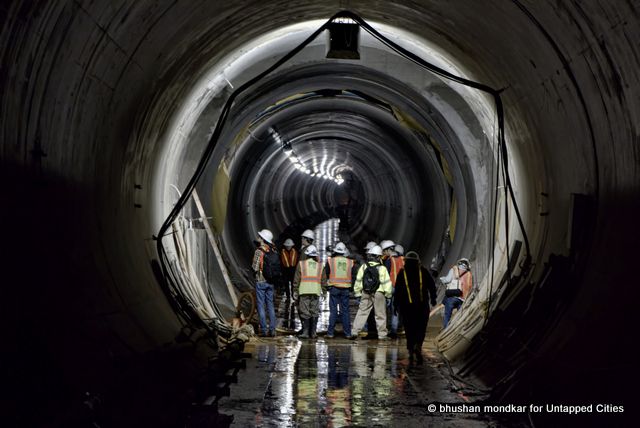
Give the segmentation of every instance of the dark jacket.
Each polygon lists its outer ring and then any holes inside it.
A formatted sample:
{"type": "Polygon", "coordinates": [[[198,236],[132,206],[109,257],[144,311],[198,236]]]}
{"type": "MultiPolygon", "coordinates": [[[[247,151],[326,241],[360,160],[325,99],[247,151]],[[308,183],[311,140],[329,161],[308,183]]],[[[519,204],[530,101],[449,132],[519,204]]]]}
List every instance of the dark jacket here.
{"type": "Polygon", "coordinates": [[[421,266],[420,267],[422,274],[422,291],[420,285],[420,277],[418,271],[419,264],[407,259],[404,268],[399,272],[397,277],[394,295],[394,305],[396,309],[402,312],[407,311],[414,311],[422,309],[428,311],[430,301],[432,306],[436,304],[436,289],[434,280],[427,269],[421,266]],[[405,272],[408,283],[408,291],[405,279],[405,272]],[[409,297],[411,297],[411,304],[409,297]]]}

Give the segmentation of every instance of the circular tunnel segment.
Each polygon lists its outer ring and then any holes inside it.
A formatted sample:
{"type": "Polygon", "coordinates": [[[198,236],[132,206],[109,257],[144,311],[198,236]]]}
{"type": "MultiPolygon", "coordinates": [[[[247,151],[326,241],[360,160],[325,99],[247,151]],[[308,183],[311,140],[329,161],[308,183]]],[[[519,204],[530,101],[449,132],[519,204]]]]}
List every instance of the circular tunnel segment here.
{"type": "MultiPolygon", "coordinates": [[[[225,222],[223,240],[233,266],[244,266],[257,230],[264,227],[297,239],[300,232],[330,218],[340,218],[343,237],[358,249],[367,240],[391,239],[420,252],[437,270],[444,261],[436,257],[442,247],[450,248],[450,226],[459,237],[454,242],[456,250],[471,253],[476,237],[478,206],[489,205],[491,193],[485,187],[476,192],[476,184],[490,181],[488,177],[477,177],[486,172],[477,166],[490,163],[492,155],[486,139],[479,135],[480,147],[473,147],[474,153],[483,153],[483,157],[470,160],[464,146],[447,122],[424,97],[391,78],[359,66],[324,64],[286,72],[251,93],[257,95],[240,103],[225,135],[229,147],[220,161],[228,175],[223,181],[228,183],[226,205],[213,210],[224,213],[225,222]],[[343,184],[326,178],[342,176],[343,184]],[[304,169],[297,168],[291,158],[299,160],[304,169]],[[484,195],[485,201],[476,201],[476,194],[484,195]]],[[[221,191],[219,165],[210,165],[204,178],[198,185],[207,204],[216,204],[216,192],[221,191]]]]}
{"type": "MultiPolygon", "coordinates": [[[[326,59],[327,38],[318,38],[284,66],[239,98],[197,189],[204,211],[201,215],[191,203],[182,210],[196,234],[209,221],[222,254],[212,257],[204,237],[198,264],[223,259],[240,289],[245,288],[255,229],[268,227],[283,235],[337,216],[345,234],[356,244],[368,238],[392,238],[417,249],[428,262],[448,239],[444,268],[460,255],[471,258],[477,291],[438,339],[439,350],[455,364],[457,372],[514,395],[560,402],[581,397],[594,402],[620,398],[634,367],[634,335],[628,333],[635,285],[627,273],[637,257],[638,169],[639,62],[640,16],[632,2],[380,2],[353,0],[346,3],[376,28],[411,51],[445,69],[503,90],[510,178],[531,248],[531,266],[522,271],[524,240],[505,190],[496,147],[494,104],[487,96],[435,77],[384,48],[361,32],[359,60],[326,59]],[[330,178],[318,178],[313,163],[325,160],[330,178]],[[287,152],[289,145],[306,169],[296,168],[287,152]],[[514,281],[507,280],[506,267],[511,265],[514,281]]],[[[7,175],[9,221],[6,265],[19,281],[4,300],[10,306],[3,324],[11,329],[6,348],[15,352],[16,373],[33,377],[13,379],[26,391],[40,384],[44,370],[71,374],[77,391],[85,391],[85,378],[113,365],[112,356],[128,356],[174,344],[182,326],[155,270],[157,233],[193,173],[228,95],[307,37],[337,10],[337,1],[140,2],[31,2],[14,0],[0,6],[1,112],[3,174],[7,175]],[[49,356],[45,370],[39,356],[49,356]]],[[[219,274],[202,283],[229,315],[235,305],[219,274]]],[[[57,378],[50,381],[52,397],[59,393],[57,378]]],[[[30,390],[24,402],[33,403],[30,390]]]]}
{"type": "Polygon", "coordinates": [[[245,265],[255,231],[267,226],[279,236],[278,243],[289,237],[297,241],[301,232],[331,218],[340,219],[340,238],[359,252],[366,240],[391,239],[421,253],[428,264],[443,244],[451,219],[451,202],[454,187],[461,189],[454,195],[463,202],[458,205],[457,228],[462,246],[470,247],[464,238],[466,229],[475,230],[474,219],[467,218],[467,212],[477,212],[477,202],[474,198],[473,172],[442,148],[460,147],[455,134],[444,135],[433,124],[434,109],[415,93],[387,76],[375,75],[361,67],[319,65],[288,72],[253,91],[261,97],[244,101],[238,109],[243,114],[235,117],[233,129],[245,130],[237,149],[223,159],[229,170],[229,195],[223,241],[236,267],[245,265]],[[454,165],[454,180],[447,182],[442,165],[454,165]],[[412,98],[422,103],[411,103],[412,98]]]}
{"type": "MultiPolygon", "coordinates": [[[[364,46],[361,61],[325,60],[322,47],[305,48],[299,61],[293,61],[246,92],[235,104],[205,172],[196,187],[218,233],[225,263],[238,290],[251,288],[250,260],[257,230],[267,227],[275,233],[277,244],[290,237],[298,242],[301,231],[331,219],[340,219],[337,239],[343,240],[357,253],[368,240],[390,239],[419,252],[425,265],[438,272],[462,255],[476,261],[476,278],[486,286],[492,254],[485,249],[490,245],[495,183],[495,118],[492,105],[482,93],[455,86],[379,46],[364,46]],[[384,59],[385,67],[367,58],[384,59]]],[[[219,74],[208,74],[207,83],[225,80],[226,84],[193,96],[199,102],[198,115],[177,120],[179,135],[168,138],[182,150],[172,149],[166,177],[178,176],[178,183],[187,183],[215,124],[222,102],[233,87],[253,76],[242,69],[235,77],[227,64],[222,80],[219,74]]],[[[213,283],[218,302],[230,308],[231,302],[219,276],[213,283]]],[[[174,190],[164,190],[165,200],[177,199],[174,190]]],[[[260,69],[260,60],[250,70],[260,69]]]]}

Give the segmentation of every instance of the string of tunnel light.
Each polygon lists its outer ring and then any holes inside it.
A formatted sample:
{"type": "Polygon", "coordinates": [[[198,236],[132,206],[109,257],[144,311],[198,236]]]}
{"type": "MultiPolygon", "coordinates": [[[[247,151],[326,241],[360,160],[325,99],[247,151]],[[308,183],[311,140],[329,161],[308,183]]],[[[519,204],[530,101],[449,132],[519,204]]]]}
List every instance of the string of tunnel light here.
{"type": "Polygon", "coordinates": [[[319,168],[315,156],[312,161],[312,168],[307,167],[300,157],[296,156],[291,146],[290,142],[284,140],[274,127],[269,128],[269,132],[274,140],[282,149],[284,154],[297,170],[310,176],[333,181],[337,184],[340,185],[344,183],[344,179],[341,174],[334,174],[340,166],[332,167],[335,162],[335,157],[331,161],[327,166],[326,162],[328,157],[325,152],[319,168]]]}
{"type": "MultiPolygon", "coordinates": [[[[236,98],[241,94],[281,66],[296,55],[323,32],[327,29],[332,22],[342,19],[350,19],[382,43],[405,58],[425,69],[448,80],[489,93],[495,100],[498,123],[498,146],[502,160],[503,175],[505,182],[504,186],[506,210],[508,215],[508,201],[511,200],[524,241],[526,253],[526,257],[522,265],[522,270],[526,271],[531,262],[531,256],[529,240],[514,193],[509,172],[507,150],[504,132],[504,111],[500,94],[502,90],[495,89],[487,85],[455,75],[425,60],[382,35],[359,16],[349,11],[340,11],[334,15],[302,42],[283,56],[271,66],[240,86],[230,94],[222,109],[214,130],[193,175],[187,184],[182,194],[160,228],[157,237],[157,249],[164,278],[168,281],[167,285],[174,293],[178,295],[171,270],[171,264],[163,244],[167,231],[191,196],[196,184],[203,174],[215,148],[236,98]]],[[[512,267],[509,259],[508,230],[508,222],[504,221],[507,244],[507,281],[511,285],[512,277],[512,267]]],[[[190,310],[178,306],[188,321],[193,317],[190,310]]],[[[493,214],[494,229],[497,221],[497,213],[493,214]]],[[[217,302],[212,302],[217,311],[217,302]]]]}

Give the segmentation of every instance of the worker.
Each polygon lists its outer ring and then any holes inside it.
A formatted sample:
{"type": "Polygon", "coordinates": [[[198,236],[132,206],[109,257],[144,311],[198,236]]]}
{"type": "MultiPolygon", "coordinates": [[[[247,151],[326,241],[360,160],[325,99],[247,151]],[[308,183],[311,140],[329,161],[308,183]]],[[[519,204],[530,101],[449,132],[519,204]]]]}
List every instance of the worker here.
{"type": "Polygon", "coordinates": [[[446,286],[445,295],[443,300],[444,308],[444,312],[443,323],[445,329],[448,326],[453,310],[461,307],[464,301],[469,295],[473,286],[472,276],[469,259],[461,258],[456,265],[451,268],[446,277],[440,277],[440,281],[446,286]]]}
{"type": "Polygon", "coordinates": [[[418,364],[423,364],[422,347],[425,337],[430,311],[429,301],[432,307],[436,305],[436,290],[435,283],[428,270],[421,265],[419,256],[415,251],[410,251],[405,258],[405,264],[399,273],[395,288],[394,299],[394,311],[403,317],[406,334],[406,342],[410,363],[412,363],[415,355],[418,364]]]}
{"type": "Polygon", "coordinates": [[[275,337],[276,319],[274,304],[274,284],[281,276],[281,272],[279,260],[276,249],[273,243],[273,233],[267,229],[263,229],[258,232],[258,247],[254,253],[252,267],[256,282],[256,291],[257,309],[259,317],[260,329],[259,335],[262,337],[275,337]],[[269,312],[269,325],[267,326],[265,310],[269,312]]]}
{"type": "Polygon", "coordinates": [[[382,249],[376,245],[369,249],[367,253],[368,261],[359,268],[354,286],[354,293],[356,297],[361,297],[359,307],[354,322],[352,339],[357,338],[357,334],[364,325],[372,308],[374,309],[376,326],[379,340],[387,340],[386,311],[386,299],[391,297],[392,289],[391,283],[387,269],[381,264],[382,249]]]}
{"type": "Polygon", "coordinates": [[[313,231],[309,229],[306,229],[301,235],[301,244],[302,242],[300,253],[300,261],[305,260],[307,257],[305,253],[305,249],[310,245],[312,245],[315,239],[315,235],[313,231]]]}
{"type": "MultiPolygon", "coordinates": [[[[369,316],[362,330],[362,334],[365,334],[367,339],[372,339],[377,338],[377,334],[374,315],[374,312],[372,311],[369,316]]],[[[365,257],[358,255],[357,261],[359,266],[361,266],[366,262],[367,252],[372,248],[378,244],[374,241],[368,241],[364,248],[365,257]]],[[[357,297],[357,301],[358,307],[360,304],[360,297],[357,297]]]]}
{"type": "Polygon", "coordinates": [[[308,245],[305,250],[306,259],[299,262],[295,272],[293,292],[294,292],[294,298],[298,303],[298,309],[302,324],[302,331],[299,338],[316,338],[316,328],[319,315],[319,299],[323,292],[327,286],[327,279],[322,266],[318,259],[318,253],[315,245],[308,245]]]}
{"type": "Polygon", "coordinates": [[[286,239],[280,252],[280,259],[283,270],[283,282],[287,299],[291,298],[291,288],[299,257],[297,249],[294,247],[294,243],[291,238],[286,239]]]}
{"type": "MultiPolygon", "coordinates": [[[[391,267],[390,276],[395,293],[395,287],[397,282],[397,278],[400,271],[405,266],[404,247],[401,245],[396,243],[394,246],[394,251],[391,257],[391,267]]],[[[402,334],[404,330],[402,315],[393,311],[391,321],[391,330],[390,337],[397,337],[398,334],[402,334]]],[[[394,298],[392,297],[392,303],[394,298]]]]}
{"type": "MultiPolygon", "coordinates": [[[[395,291],[395,286],[398,274],[404,265],[404,259],[402,256],[398,256],[396,252],[396,244],[391,240],[383,240],[380,245],[383,250],[383,255],[382,259],[385,266],[389,272],[393,290],[395,291]]],[[[397,312],[393,310],[393,295],[388,304],[388,308],[390,317],[390,332],[389,336],[392,338],[396,338],[400,324],[400,318],[397,312]]]]}
{"type": "Polygon", "coordinates": [[[286,239],[280,252],[280,258],[283,269],[283,279],[282,284],[286,297],[284,307],[284,318],[281,330],[276,330],[288,333],[295,331],[295,321],[296,315],[295,304],[291,298],[292,294],[293,281],[299,257],[299,254],[292,239],[286,239]]]}
{"type": "Polygon", "coordinates": [[[351,334],[349,307],[349,302],[350,290],[355,280],[354,270],[355,266],[354,261],[346,257],[347,249],[344,243],[338,242],[333,249],[333,255],[327,259],[324,269],[324,275],[327,279],[329,291],[329,306],[330,310],[329,323],[326,338],[334,338],[335,325],[338,318],[338,312],[342,324],[344,335],[349,338],[351,334]]]}

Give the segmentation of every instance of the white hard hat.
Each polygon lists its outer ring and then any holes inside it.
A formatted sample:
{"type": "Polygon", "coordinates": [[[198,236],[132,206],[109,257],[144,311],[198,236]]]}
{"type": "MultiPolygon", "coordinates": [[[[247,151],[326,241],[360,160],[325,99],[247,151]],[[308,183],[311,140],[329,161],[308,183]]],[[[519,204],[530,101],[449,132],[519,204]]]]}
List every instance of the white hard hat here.
{"type": "Polygon", "coordinates": [[[313,241],[314,239],[315,241],[315,235],[313,231],[309,229],[308,229],[304,231],[301,236],[313,241]]]}
{"type": "Polygon", "coordinates": [[[380,246],[376,245],[372,247],[367,251],[367,254],[379,256],[382,256],[382,250],[380,246]]]}
{"type": "Polygon", "coordinates": [[[396,244],[394,248],[394,249],[398,254],[399,255],[404,255],[404,247],[402,245],[398,244],[396,244]]]}
{"type": "Polygon", "coordinates": [[[294,243],[292,239],[288,238],[289,239],[286,239],[283,245],[286,247],[290,248],[294,246],[294,243]]]}
{"type": "Polygon", "coordinates": [[[466,265],[467,269],[471,268],[470,267],[470,263],[468,259],[466,258],[462,258],[458,260],[458,264],[460,264],[461,263],[466,265]]]}
{"type": "Polygon", "coordinates": [[[270,230],[266,229],[264,229],[258,232],[258,236],[259,236],[268,243],[271,244],[273,244],[273,234],[270,230]]]}
{"type": "Polygon", "coordinates": [[[318,255],[316,247],[314,245],[310,245],[305,249],[304,254],[310,257],[315,257],[318,255]]]}
{"type": "Polygon", "coordinates": [[[377,245],[377,243],[373,241],[370,241],[366,244],[365,249],[365,250],[369,250],[373,247],[377,245]]]}
{"type": "Polygon", "coordinates": [[[380,243],[380,247],[384,250],[391,248],[395,246],[395,243],[391,240],[384,240],[380,243]]]}
{"type": "Polygon", "coordinates": [[[347,251],[347,249],[344,243],[340,242],[338,242],[333,250],[336,253],[345,255],[347,251]]]}

